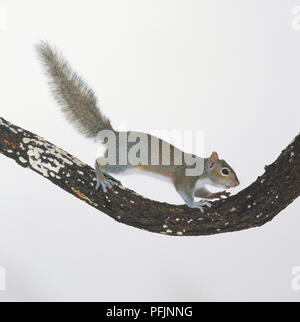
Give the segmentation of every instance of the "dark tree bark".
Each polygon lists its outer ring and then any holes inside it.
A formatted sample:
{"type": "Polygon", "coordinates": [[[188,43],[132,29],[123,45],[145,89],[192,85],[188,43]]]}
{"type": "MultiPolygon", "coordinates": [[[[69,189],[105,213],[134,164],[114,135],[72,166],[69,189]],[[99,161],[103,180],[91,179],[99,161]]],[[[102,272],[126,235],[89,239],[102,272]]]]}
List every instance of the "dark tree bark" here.
{"type": "Polygon", "coordinates": [[[255,182],[237,194],[226,199],[215,201],[211,208],[205,208],[203,213],[198,209],[191,209],[184,205],[176,206],[147,199],[128,189],[119,184],[106,194],[95,190],[96,179],[94,169],[82,162],[78,159],[40,137],[0,118],[0,153],[14,160],[23,167],[31,169],[58,186],[119,222],[152,232],[170,235],[183,236],[192,236],[207,235],[241,230],[260,226],[270,221],[300,195],[300,133],[282,152],[275,162],[265,168],[265,173],[257,178],[255,182]]]}

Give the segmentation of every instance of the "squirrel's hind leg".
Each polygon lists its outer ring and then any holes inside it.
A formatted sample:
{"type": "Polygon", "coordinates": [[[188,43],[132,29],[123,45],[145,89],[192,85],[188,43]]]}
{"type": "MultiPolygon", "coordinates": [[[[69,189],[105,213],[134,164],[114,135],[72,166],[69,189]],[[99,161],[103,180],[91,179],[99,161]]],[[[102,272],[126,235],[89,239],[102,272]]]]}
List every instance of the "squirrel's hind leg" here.
{"type": "Polygon", "coordinates": [[[112,189],[114,185],[118,184],[121,185],[121,182],[117,180],[108,174],[108,172],[110,172],[117,173],[122,171],[116,171],[118,167],[117,165],[115,166],[108,165],[106,166],[100,165],[101,163],[101,158],[100,158],[96,160],[95,164],[96,180],[97,178],[96,190],[99,190],[101,186],[101,188],[104,193],[107,193],[108,190],[112,189]]]}

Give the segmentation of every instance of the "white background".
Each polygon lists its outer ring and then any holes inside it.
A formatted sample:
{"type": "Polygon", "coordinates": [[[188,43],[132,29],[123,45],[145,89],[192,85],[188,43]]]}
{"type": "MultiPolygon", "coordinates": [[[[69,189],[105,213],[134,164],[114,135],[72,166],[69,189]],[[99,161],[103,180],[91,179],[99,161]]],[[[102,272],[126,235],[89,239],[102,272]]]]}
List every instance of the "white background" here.
{"type": "MultiPolygon", "coordinates": [[[[199,129],[205,132],[205,156],[215,150],[233,166],[242,184],[234,193],[247,186],[263,173],[264,165],[272,162],[299,131],[300,81],[300,30],[292,26],[292,10],[300,1],[259,0],[177,1],[156,0],[56,1],[11,1],[0,1],[1,18],[0,29],[0,116],[40,135],[93,166],[96,148],[95,143],[80,136],[64,119],[49,92],[45,78],[32,46],[43,38],[62,50],[73,66],[97,93],[102,109],[117,127],[120,122],[127,122],[129,128],[141,130],[162,129],[199,129]]],[[[300,292],[292,289],[292,268],[300,265],[300,199],[294,202],[270,223],[260,228],[208,237],[178,238],[157,235],[120,224],[58,188],[40,176],[15,164],[11,159],[0,156],[0,265],[5,267],[7,275],[7,292],[0,292],[0,301],[16,300],[183,301],[236,300],[300,300],[300,292]]],[[[125,185],[150,198],[175,203],[182,203],[174,188],[166,183],[142,176],[121,177],[125,185]]]]}

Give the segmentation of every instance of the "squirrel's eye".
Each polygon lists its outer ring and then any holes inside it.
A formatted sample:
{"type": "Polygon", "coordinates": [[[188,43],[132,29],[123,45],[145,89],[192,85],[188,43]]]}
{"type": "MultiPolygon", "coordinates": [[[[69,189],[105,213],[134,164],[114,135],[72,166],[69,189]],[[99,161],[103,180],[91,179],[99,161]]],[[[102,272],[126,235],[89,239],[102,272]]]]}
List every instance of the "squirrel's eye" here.
{"type": "Polygon", "coordinates": [[[223,168],[221,171],[222,175],[226,176],[230,174],[230,172],[228,168],[223,168]]]}

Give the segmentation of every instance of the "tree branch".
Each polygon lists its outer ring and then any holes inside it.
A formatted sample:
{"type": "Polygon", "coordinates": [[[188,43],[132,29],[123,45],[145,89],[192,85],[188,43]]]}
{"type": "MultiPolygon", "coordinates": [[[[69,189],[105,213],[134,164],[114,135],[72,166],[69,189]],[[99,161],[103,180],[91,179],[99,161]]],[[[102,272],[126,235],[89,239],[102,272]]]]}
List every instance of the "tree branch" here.
{"type": "Polygon", "coordinates": [[[297,198],[300,193],[300,133],[287,147],[273,164],[265,167],[265,173],[249,186],[237,194],[224,200],[215,201],[211,208],[206,208],[203,213],[198,209],[191,209],[184,205],[176,206],[147,199],[130,190],[118,185],[106,194],[95,190],[96,179],[94,169],[79,160],[41,137],[12,124],[0,117],[0,153],[14,160],[23,167],[29,168],[63,189],[119,222],[148,231],[170,235],[185,236],[192,236],[207,235],[241,230],[260,226],[270,221],[282,210],[297,198]]]}

